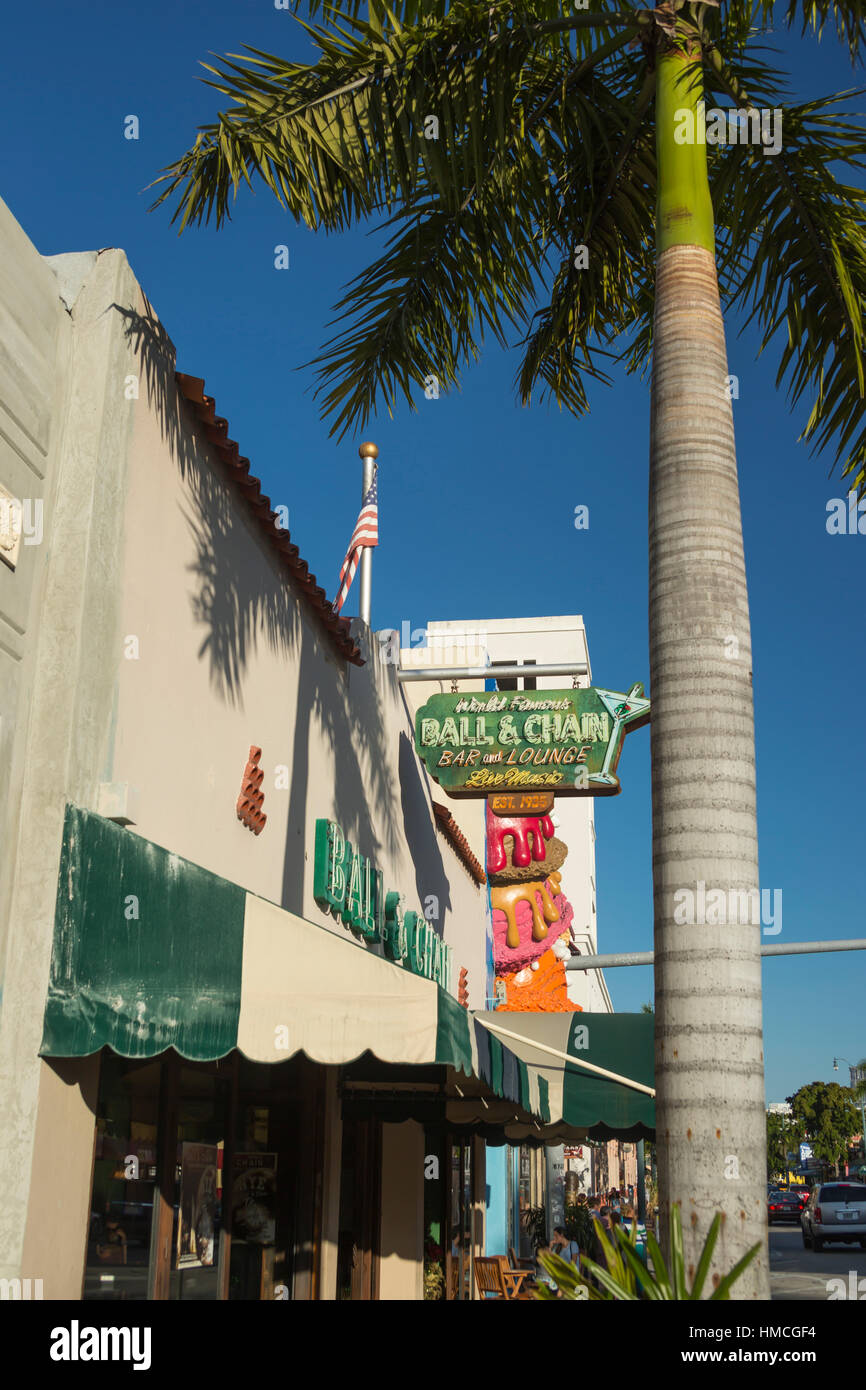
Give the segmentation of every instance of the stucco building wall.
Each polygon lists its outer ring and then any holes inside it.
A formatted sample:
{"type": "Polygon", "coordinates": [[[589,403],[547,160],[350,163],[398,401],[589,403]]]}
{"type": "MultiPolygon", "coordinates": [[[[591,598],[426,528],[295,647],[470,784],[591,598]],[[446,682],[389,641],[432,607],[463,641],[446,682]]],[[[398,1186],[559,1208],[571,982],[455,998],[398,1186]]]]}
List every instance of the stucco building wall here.
{"type": "Polygon", "coordinates": [[[119,506],[125,483],[129,418],[122,405],[126,349],[105,306],[128,298],[134,283],[122,251],[43,260],[4,206],[0,206],[0,308],[4,325],[0,387],[3,446],[0,477],[6,490],[44,503],[40,543],[22,547],[15,570],[1,564],[0,761],[3,835],[0,844],[0,933],[4,999],[0,1018],[0,1177],[4,1198],[0,1213],[0,1276],[44,1278],[46,1297],[77,1296],[67,1277],[76,1260],[59,1233],[49,1268],[21,1268],[32,1172],[54,1181],[49,1201],[86,1206],[94,1119],[88,1105],[86,1061],[70,1069],[58,1087],[37,1058],[50,960],[63,813],[67,799],[94,806],[113,702],[123,534],[119,506]],[[53,1164],[44,1149],[47,1133],[65,1135],[65,1152],[77,1155],[78,1164],[53,1164]],[[55,1127],[37,1124],[37,1107],[54,1107],[55,1127]]]}
{"type": "Polygon", "coordinates": [[[346,666],[285,575],[239,499],[174,381],[174,350],[119,249],[43,259],[4,206],[0,205],[0,482],[11,494],[45,501],[41,544],[22,547],[15,570],[0,561],[0,966],[4,978],[0,1030],[0,1277],[43,1278],[46,1298],[79,1298],[93,1156],[94,1064],[88,1059],[53,1066],[38,1059],[50,963],[64,807],[70,802],[128,822],[130,834],[139,834],[329,929],[347,934],[313,899],[313,838],[316,818],[329,817],[383,870],[386,889],[403,891],[410,907],[438,898],[440,928],[453,951],[454,972],[469,969],[470,1005],[483,1008],[486,898],[434,826],[426,777],[413,754],[411,716],[394,675],[363,628],[370,659],[364,668],[346,666]],[[235,809],[251,744],[263,748],[266,827],[256,837],[240,823],[235,809]],[[68,1214],[52,1224],[46,1211],[68,1214]],[[63,1134],[63,1163],[54,1153],[63,1134]]]}
{"type": "Polygon", "coordinates": [[[383,871],[386,888],[404,892],[408,907],[430,905],[459,966],[470,972],[470,989],[480,989],[483,966],[482,895],[434,825],[429,781],[414,752],[412,721],[394,671],[364,628],[357,629],[369,660],[360,668],[335,655],[238,500],[175,386],[171,356],[143,348],[125,507],[126,560],[120,598],[124,641],[117,662],[117,706],[106,780],[127,798],[136,831],[303,917],[346,934],[313,900],[314,824],[321,816],[336,821],[350,840],[383,871]],[[259,836],[239,825],[235,810],[251,745],[262,749],[265,826],[259,836]]]}

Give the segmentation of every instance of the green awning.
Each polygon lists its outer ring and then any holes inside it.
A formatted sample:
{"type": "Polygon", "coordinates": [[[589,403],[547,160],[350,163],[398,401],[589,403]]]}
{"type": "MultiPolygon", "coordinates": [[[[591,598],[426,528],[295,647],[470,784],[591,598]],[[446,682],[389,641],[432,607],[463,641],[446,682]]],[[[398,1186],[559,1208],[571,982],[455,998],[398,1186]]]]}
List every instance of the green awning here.
{"type": "Polygon", "coordinates": [[[653,1139],[655,1132],[654,1064],[654,1017],[648,1014],[556,1013],[533,1014],[498,1011],[475,1014],[476,1020],[489,1030],[497,1045],[509,1048],[539,1085],[545,1082],[552,1119],[544,1134],[550,1143],[558,1137],[567,1142],[571,1137],[626,1140],[653,1139]]]}
{"type": "Polygon", "coordinates": [[[89,811],[67,806],[56,903],[54,941],[41,1051],[44,1057],[85,1057],[106,1046],[125,1058],[153,1058],[170,1047],[189,1060],[217,1060],[236,1048],[253,1061],[280,1062],[300,1051],[322,1064],[343,1065],[368,1052],[385,1062],[410,1066],[440,1064],[481,1080],[492,1094],[520,1107],[524,1122],[546,1123],[550,1118],[545,1082],[507,1046],[490,1046],[490,1033],[440,985],[387,960],[345,935],[301,918],[89,811]]]}

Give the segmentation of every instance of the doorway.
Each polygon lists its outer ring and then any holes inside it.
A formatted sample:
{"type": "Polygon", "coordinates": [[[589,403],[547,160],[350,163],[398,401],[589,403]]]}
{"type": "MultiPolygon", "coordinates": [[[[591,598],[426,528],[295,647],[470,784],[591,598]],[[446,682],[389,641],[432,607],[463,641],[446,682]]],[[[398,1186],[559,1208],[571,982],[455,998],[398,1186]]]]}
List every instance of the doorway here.
{"type": "Polygon", "coordinates": [[[381,1121],[371,1118],[352,1118],[344,1113],[341,1165],[337,1292],[337,1301],[372,1301],[378,1298],[379,1286],[382,1144],[381,1121]]]}
{"type": "Polygon", "coordinates": [[[449,1147],[450,1160],[449,1167],[448,1206],[446,1217],[448,1242],[446,1261],[446,1279],[449,1301],[469,1301],[473,1297],[472,1281],[474,1194],[474,1169],[472,1140],[452,1140],[449,1147]]]}

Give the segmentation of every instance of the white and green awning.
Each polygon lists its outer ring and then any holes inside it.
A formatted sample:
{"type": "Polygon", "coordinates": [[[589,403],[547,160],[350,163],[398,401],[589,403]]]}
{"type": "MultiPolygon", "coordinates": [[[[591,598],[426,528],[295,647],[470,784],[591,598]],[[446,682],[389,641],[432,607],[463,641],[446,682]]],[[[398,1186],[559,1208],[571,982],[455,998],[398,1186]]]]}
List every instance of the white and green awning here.
{"type": "Polygon", "coordinates": [[[475,1014],[475,1021],[491,1034],[492,1044],[507,1047],[546,1089],[551,1119],[541,1136],[548,1142],[580,1138],[635,1140],[655,1138],[654,1023],[653,1015],[575,1012],[519,1013],[497,1012],[475,1014]]]}
{"type": "Polygon", "coordinates": [[[345,1065],[368,1051],[382,1062],[406,1065],[442,1064],[483,1081],[491,1093],[543,1124],[550,1120],[545,1079],[485,1029],[439,985],[377,955],[359,943],[303,919],[93,813],[69,805],[66,812],[56,907],[53,953],[41,1051],[44,1057],[88,1056],[106,1046],[125,1058],[153,1058],[171,1047],[188,1060],[207,1061],[222,1058],[236,1048],[255,1062],[280,1062],[299,1052],[322,1064],[345,1065]]]}
{"type": "Polygon", "coordinates": [[[301,1052],[318,1063],[344,1066],[367,1053],[384,1063],[406,1067],[440,1065],[469,1079],[469,1086],[449,1085],[448,1122],[471,1125],[493,1142],[566,1142],[591,1137],[650,1138],[654,1125],[652,1016],[573,1013],[469,1013],[440,985],[378,955],[359,942],[301,918],[91,812],[67,806],[60,863],[52,959],[41,1052],[44,1057],[84,1057],[107,1047],[125,1058],[152,1058],[171,1048],[190,1061],[213,1061],[237,1049],[254,1062],[277,1063],[301,1052]]]}

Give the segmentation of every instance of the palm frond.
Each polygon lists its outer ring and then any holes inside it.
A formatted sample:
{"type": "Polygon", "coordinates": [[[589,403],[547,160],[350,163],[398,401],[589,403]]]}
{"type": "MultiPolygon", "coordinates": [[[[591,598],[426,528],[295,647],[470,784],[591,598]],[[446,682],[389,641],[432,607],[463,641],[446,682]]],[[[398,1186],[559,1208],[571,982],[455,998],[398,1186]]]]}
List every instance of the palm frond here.
{"type": "Polygon", "coordinates": [[[337,307],[337,325],[348,325],[327,343],[313,363],[319,383],[315,395],[322,399],[322,415],[333,417],[330,431],[342,437],[350,428],[363,427],[380,399],[392,415],[400,398],[416,409],[416,396],[428,385],[439,394],[458,384],[461,364],[475,359],[486,329],[504,343],[506,327],[523,319],[539,265],[539,246],[491,207],[484,207],[477,198],[469,208],[447,209],[433,201],[420,201],[391,221],[397,227],[383,255],[352,282],[337,307]]]}
{"type": "Polygon", "coordinates": [[[861,119],[838,109],[841,102],[863,94],[849,94],[784,108],[782,148],[775,156],[744,143],[717,149],[711,162],[710,181],[719,226],[717,236],[720,283],[727,306],[744,306],[761,331],[761,351],[773,347],[778,353],[777,384],[786,386],[793,405],[806,398],[811,406],[801,437],[818,449],[830,447],[854,489],[866,490],[866,324],[866,193],[841,179],[841,171],[866,169],[866,130],[861,119]]]}
{"type": "Polygon", "coordinates": [[[556,8],[541,0],[519,0],[480,7],[469,0],[455,0],[441,16],[438,9],[411,27],[379,6],[368,23],[328,6],[329,27],[315,27],[297,18],[321,56],[314,65],[295,63],[251,48],[204,67],[214,76],[204,81],[235,104],[201,129],[192,148],[162,171],[155,183],[164,185],[154,205],[176,199],[173,221],[179,220],[181,232],[190,223],[227,220],[241,184],[260,179],[284,208],[311,227],[342,228],[380,208],[392,209],[411,197],[421,170],[445,181],[450,172],[425,134],[427,117],[436,116],[442,149],[467,140],[480,174],[486,154],[503,135],[506,111],[524,125],[531,112],[514,93],[533,94],[532,83],[525,83],[524,65],[560,56],[572,63],[593,65],[604,57],[595,53],[597,36],[607,44],[617,27],[626,29],[622,44],[639,28],[638,11],[587,11],[587,24],[561,31],[543,17],[556,8]]]}
{"type": "MultiPolygon", "coordinates": [[[[504,344],[516,328],[523,353],[516,386],[524,403],[539,393],[580,414],[588,408],[587,381],[608,379],[604,368],[611,359],[644,371],[652,346],[656,165],[650,118],[654,30],[673,24],[672,14],[609,1],[570,14],[555,0],[307,0],[304,29],[318,54],[313,64],[293,63],[253,49],[210,65],[208,82],[230,105],[162,175],[158,203],[173,200],[180,225],[226,219],[241,188],[261,181],[296,220],[332,231],[383,212],[391,235],[383,254],[349,286],[337,307],[336,332],[316,359],[317,394],[337,433],[367,421],[380,398],[391,412],[434,375],[441,391],[455,386],[488,332],[504,344]]],[[[679,21],[703,42],[705,99],[783,109],[783,148],[773,156],[744,143],[708,150],[723,302],[743,308],[760,329],[762,346],[779,352],[778,376],[794,402],[809,402],[803,437],[817,448],[832,447],[846,477],[866,494],[866,442],[863,302],[866,294],[866,195],[844,179],[863,169],[866,150],[862,120],[839,111],[834,99],[792,105],[777,67],[760,41],[774,17],[773,0],[710,0],[674,6],[679,21]]],[[[866,0],[788,0],[785,22],[816,33],[832,27],[855,58],[861,50],[866,0]]]]}
{"type": "MultiPolygon", "coordinates": [[[[853,63],[860,58],[866,36],[866,3],[862,0],[788,0],[783,19],[789,29],[799,28],[801,36],[810,33],[820,40],[826,29],[833,31],[840,42],[846,46],[853,63]]],[[[774,0],[723,0],[723,21],[733,28],[754,27],[756,20],[761,20],[766,28],[777,18],[783,7],[774,0]]]]}
{"type": "MultiPolygon", "coordinates": [[[[453,0],[291,0],[291,9],[296,12],[301,8],[312,17],[321,14],[333,21],[367,16],[368,22],[383,29],[387,25],[419,26],[425,23],[435,24],[460,5],[453,0]]],[[[475,5],[483,11],[491,28],[516,18],[523,23],[569,25],[577,28],[599,23],[598,16],[622,14],[633,9],[629,4],[593,4],[593,16],[577,10],[573,16],[563,17],[562,0],[532,0],[528,3],[513,4],[508,0],[488,0],[482,5],[475,5]]]]}

